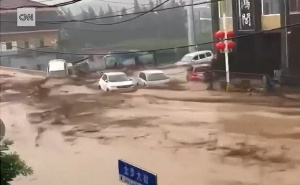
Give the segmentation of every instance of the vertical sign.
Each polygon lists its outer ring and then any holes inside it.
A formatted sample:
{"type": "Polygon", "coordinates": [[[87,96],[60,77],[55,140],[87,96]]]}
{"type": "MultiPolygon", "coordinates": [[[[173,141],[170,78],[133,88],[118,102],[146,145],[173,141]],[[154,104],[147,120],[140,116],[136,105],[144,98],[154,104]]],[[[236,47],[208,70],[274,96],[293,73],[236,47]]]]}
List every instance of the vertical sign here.
{"type": "Polygon", "coordinates": [[[254,31],[255,29],[255,18],[254,5],[253,0],[238,0],[239,21],[239,30],[244,31],[254,31]]]}
{"type": "Polygon", "coordinates": [[[36,26],[36,9],[34,8],[18,8],[17,11],[17,26],[36,26]]]}

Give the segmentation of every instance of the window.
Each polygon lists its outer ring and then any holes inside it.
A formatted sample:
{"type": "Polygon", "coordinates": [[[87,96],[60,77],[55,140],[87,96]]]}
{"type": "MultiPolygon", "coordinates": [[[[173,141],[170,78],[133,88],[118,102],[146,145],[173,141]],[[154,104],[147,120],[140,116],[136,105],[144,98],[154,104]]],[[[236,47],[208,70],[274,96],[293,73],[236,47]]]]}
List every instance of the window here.
{"type": "Polygon", "coordinates": [[[168,78],[164,73],[154,73],[152,74],[148,74],[148,81],[157,81],[169,79],[168,78]]]}
{"type": "Polygon", "coordinates": [[[198,55],[194,57],[193,60],[198,60],[198,58],[199,60],[198,55]]]}
{"type": "Polygon", "coordinates": [[[186,62],[191,62],[192,58],[194,57],[190,55],[185,55],[181,60],[181,61],[186,62]]]}
{"type": "Polygon", "coordinates": [[[6,50],[12,50],[13,48],[12,43],[10,42],[6,42],[6,50]]]}
{"type": "Polygon", "coordinates": [[[102,78],[104,81],[107,80],[107,75],[104,74],[102,77],[102,78]]]}
{"type": "Polygon", "coordinates": [[[29,48],[29,42],[28,41],[24,41],[24,48],[29,48]]]}
{"type": "Polygon", "coordinates": [[[208,57],[212,56],[212,53],[208,52],[207,54],[206,52],[206,57],[208,57]]]}
{"type": "Polygon", "coordinates": [[[40,47],[44,47],[44,40],[42,39],[40,40],[39,41],[39,45],[40,47]]]}
{"type": "Polygon", "coordinates": [[[225,12],[226,17],[232,17],[232,5],[233,7],[232,2],[232,0],[225,0],[225,7],[223,6],[222,2],[219,2],[219,17],[222,17],[223,15],[223,8],[225,8],[225,12]]]}
{"type": "Polygon", "coordinates": [[[144,73],[140,73],[139,76],[141,79],[146,80],[146,75],[144,73]]]}
{"type": "Polygon", "coordinates": [[[117,74],[115,75],[109,75],[108,78],[109,82],[121,82],[128,81],[129,80],[127,76],[124,74],[117,74]]]}
{"type": "Polygon", "coordinates": [[[280,14],[280,0],[261,0],[262,4],[262,15],[278,14],[280,14]]]}
{"type": "Polygon", "coordinates": [[[198,56],[200,57],[198,58],[202,59],[206,58],[205,54],[202,54],[198,56]]]}
{"type": "Polygon", "coordinates": [[[299,13],[300,11],[300,0],[290,0],[290,10],[292,13],[296,13],[294,12],[299,13]]]}

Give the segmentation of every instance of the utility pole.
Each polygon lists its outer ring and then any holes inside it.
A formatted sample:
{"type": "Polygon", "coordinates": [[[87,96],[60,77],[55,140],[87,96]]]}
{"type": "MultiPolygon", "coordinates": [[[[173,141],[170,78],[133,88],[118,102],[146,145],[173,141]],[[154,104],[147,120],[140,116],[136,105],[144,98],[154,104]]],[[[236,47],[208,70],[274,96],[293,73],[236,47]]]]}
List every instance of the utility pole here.
{"type": "Polygon", "coordinates": [[[228,42],[227,38],[228,39],[227,33],[228,29],[227,31],[226,18],[226,1],[224,0],[222,2],[221,0],[220,6],[221,4],[222,20],[223,26],[223,30],[225,34],[225,38],[224,36],[225,41],[224,42],[226,47],[225,48],[225,61],[226,77],[226,83],[227,81],[226,91],[229,91],[230,85],[230,79],[229,64],[228,47],[228,42]]]}
{"type": "Polygon", "coordinates": [[[192,6],[189,6],[187,10],[188,32],[188,40],[189,48],[189,52],[194,52],[196,51],[195,40],[195,34],[194,19],[193,2],[193,0],[190,0],[190,5],[192,6]]]}

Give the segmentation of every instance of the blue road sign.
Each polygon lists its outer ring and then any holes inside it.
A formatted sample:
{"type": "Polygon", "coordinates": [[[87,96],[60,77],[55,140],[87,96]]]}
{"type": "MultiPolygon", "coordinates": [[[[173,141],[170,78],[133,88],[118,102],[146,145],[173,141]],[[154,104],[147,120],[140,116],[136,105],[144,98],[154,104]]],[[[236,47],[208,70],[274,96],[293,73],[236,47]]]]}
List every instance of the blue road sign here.
{"type": "Polygon", "coordinates": [[[157,185],[157,178],[156,174],[150,172],[133,165],[126,162],[122,160],[118,160],[118,164],[120,180],[125,183],[131,185],[157,185]]]}

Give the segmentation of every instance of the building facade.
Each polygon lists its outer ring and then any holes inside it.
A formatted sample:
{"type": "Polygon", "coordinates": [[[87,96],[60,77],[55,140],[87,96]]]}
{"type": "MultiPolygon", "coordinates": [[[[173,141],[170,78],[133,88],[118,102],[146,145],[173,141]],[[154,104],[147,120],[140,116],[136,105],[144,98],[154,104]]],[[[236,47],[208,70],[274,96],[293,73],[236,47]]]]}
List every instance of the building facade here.
{"type": "MultiPolygon", "coordinates": [[[[274,70],[284,69],[291,76],[300,76],[300,55],[298,47],[300,43],[300,0],[225,0],[225,6],[221,3],[212,3],[213,33],[219,30],[223,30],[223,22],[222,13],[225,8],[226,30],[232,30],[237,38],[234,40],[236,46],[233,52],[229,54],[230,66],[231,71],[252,73],[269,74],[273,74],[274,70]]],[[[223,54],[219,54],[219,60],[224,63],[224,58],[223,54]]]]}
{"type": "Polygon", "coordinates": [[[35,52],[30,50],[51,51],[55,51],[60,24],[51,24],[40,22],[38,21],[55,21],[60,19],[57,8],[36,8],[36,26],[26,27],[22,26],[17,26],[17,12],[16,8],[22,6],[44,7],[48,5],[46,5],[28,0],[0,0],[0,7],[4,9],[0,10],[1,23],[0,21],[0,39],[1,43],[0,48],[1,65],[9,66],[14,67],[20,67],[32,69],[40,68],[39,66],[43,65],[51,59],[55,58],[55,54],[48,54],[41,52],[35,52]]]}

